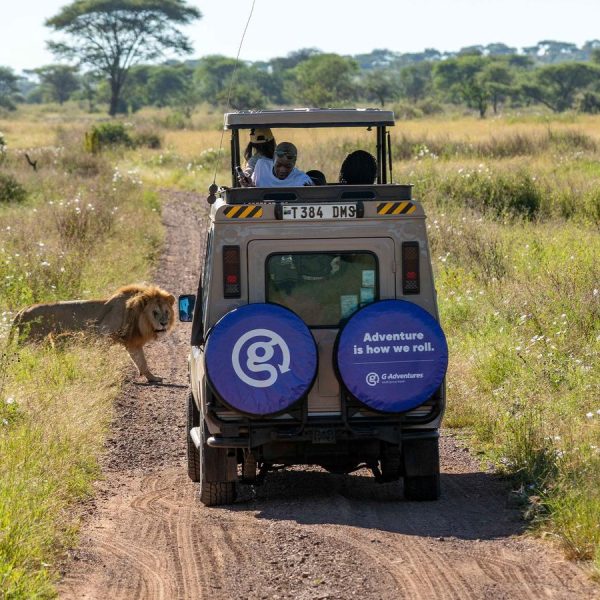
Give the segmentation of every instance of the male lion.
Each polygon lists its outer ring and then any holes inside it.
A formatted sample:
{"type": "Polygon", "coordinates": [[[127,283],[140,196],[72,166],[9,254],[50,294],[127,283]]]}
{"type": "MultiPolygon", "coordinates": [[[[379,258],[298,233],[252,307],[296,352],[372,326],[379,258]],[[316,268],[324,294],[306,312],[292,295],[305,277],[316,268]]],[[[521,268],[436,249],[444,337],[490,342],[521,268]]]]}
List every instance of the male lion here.
{"type": "Polygon", "coordinates": [[[87,331],[109,337],[112,341],[124,345],[140,373],[150,382],[159,382],[163,379],[152,374],[146,362],[143,346],[171,329],[174,323],[174,309],[175,297],[157,286],[129,285],[120,288],[108,299],[80,301],[68,301],[46,304],[37,304],[24,309],[17,314],[13,324],[20,336],[24,336],[30,339],[40,339],[49,334],[82,331],[87,331]]]}

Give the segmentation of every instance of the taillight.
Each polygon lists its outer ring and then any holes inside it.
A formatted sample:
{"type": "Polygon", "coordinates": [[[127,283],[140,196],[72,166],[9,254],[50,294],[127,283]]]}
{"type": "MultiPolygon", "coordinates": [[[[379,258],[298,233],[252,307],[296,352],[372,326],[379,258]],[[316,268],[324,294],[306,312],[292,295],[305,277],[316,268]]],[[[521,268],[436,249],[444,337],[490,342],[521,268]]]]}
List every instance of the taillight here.
{"type": "Polygon", "coordinates": [[[240,246],[223,246],[223,276],[224,298],[241,298],[240,266],[240,246]]]}
{"type": "Polygon", "coordinates": [[[404,295],[420,293],[420,274],[419,261],[420,251],[418,242],[402,242],[402,286],[404,295]]]}

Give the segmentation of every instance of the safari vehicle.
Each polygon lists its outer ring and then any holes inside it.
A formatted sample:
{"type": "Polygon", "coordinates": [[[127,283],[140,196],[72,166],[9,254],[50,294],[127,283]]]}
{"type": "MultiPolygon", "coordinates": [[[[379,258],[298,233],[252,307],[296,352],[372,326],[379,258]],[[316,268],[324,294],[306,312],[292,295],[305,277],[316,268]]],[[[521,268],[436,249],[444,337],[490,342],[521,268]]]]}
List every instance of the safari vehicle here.
{"type": "Polygon", "coordinates": [[[412,186],[387,183],[391,167],[388,127],[394,124],[393,112],[373,109],[300,109],[226,113],[225,128],[231,132],[231,187],[210,190],[210,219],[203,273],[196,295],[180,296],[180,319],[193,320],[189,372],[191,387],[188,403],[188,469],[191,480],[200,483],[200,500],[207,505],[231,504],[236,496],[236,482],[258,483],[271,468],[300,464],[316,464],[333,473],[350,473],[362,467],[370,468],[379,482],[403,479],[406,500],[436,500],[440,493],[438,430],[444,409],[447,344],[439,324],[423,208],[412,196],[412,186]],[[240,131],[269,126],[280,140],[279,128],[357,127],[373,132],[378,167],[375,183],[364,185],[328,184],[302,187],[240,188],[234,171],[240,163],[240,131]]]}

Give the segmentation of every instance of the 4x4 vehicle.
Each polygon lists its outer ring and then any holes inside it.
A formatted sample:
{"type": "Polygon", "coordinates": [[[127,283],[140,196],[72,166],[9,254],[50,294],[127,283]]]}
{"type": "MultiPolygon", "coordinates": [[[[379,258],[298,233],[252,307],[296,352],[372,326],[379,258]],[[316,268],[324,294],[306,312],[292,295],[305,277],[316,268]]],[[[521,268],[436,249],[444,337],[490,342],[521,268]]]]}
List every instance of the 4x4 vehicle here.
{"type": "Polygon", "coordinates": [[[236,498],[236,481],[257,482],[272,466],[316,463],[333,473],[348,473],[367,465],[379,481],[404,480],[404,496],[411,500],[436,500],[440,492],[438,432],[446,398],[444,382],[448,358],[446,341],[439,324],[423,208],[412,196],[412,186],[386,183],[392,167],[387,127],[394,124],[393,112],[373,109],[299,109],[225,114],[225,128],[231,132],[232,187],[213,190],[203,274],[196,295],[180,296],[180,319],[192,321],[191,352],[189,356],[190,393],[188,403],[188,471],[191,479],[200,483],[200,500],[207,505],[230,503],[236,498]],[[284,128],[358,127],[376,133],[377,182],[369,185],[330,184],[304,187],[239,188],[234,169],[240,164],[240,131],[259,127],[284,128]]]}

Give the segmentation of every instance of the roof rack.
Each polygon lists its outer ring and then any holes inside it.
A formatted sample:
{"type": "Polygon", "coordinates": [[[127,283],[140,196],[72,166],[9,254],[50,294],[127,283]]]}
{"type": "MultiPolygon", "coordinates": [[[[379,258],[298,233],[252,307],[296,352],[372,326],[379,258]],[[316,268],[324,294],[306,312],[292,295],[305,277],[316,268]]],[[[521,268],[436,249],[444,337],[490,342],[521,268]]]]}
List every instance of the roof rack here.
{"type": "Polygon", "coordinates": [[[224,129],[248,129],[259,126],[266,127],[304,128],[321,127],[393,126],[395,122],[393,111],[389,111],[371,108],[359,109],[329,109],[298,108],[294,109],[247,111],[240,111],[224,114],[224,129]]]}

